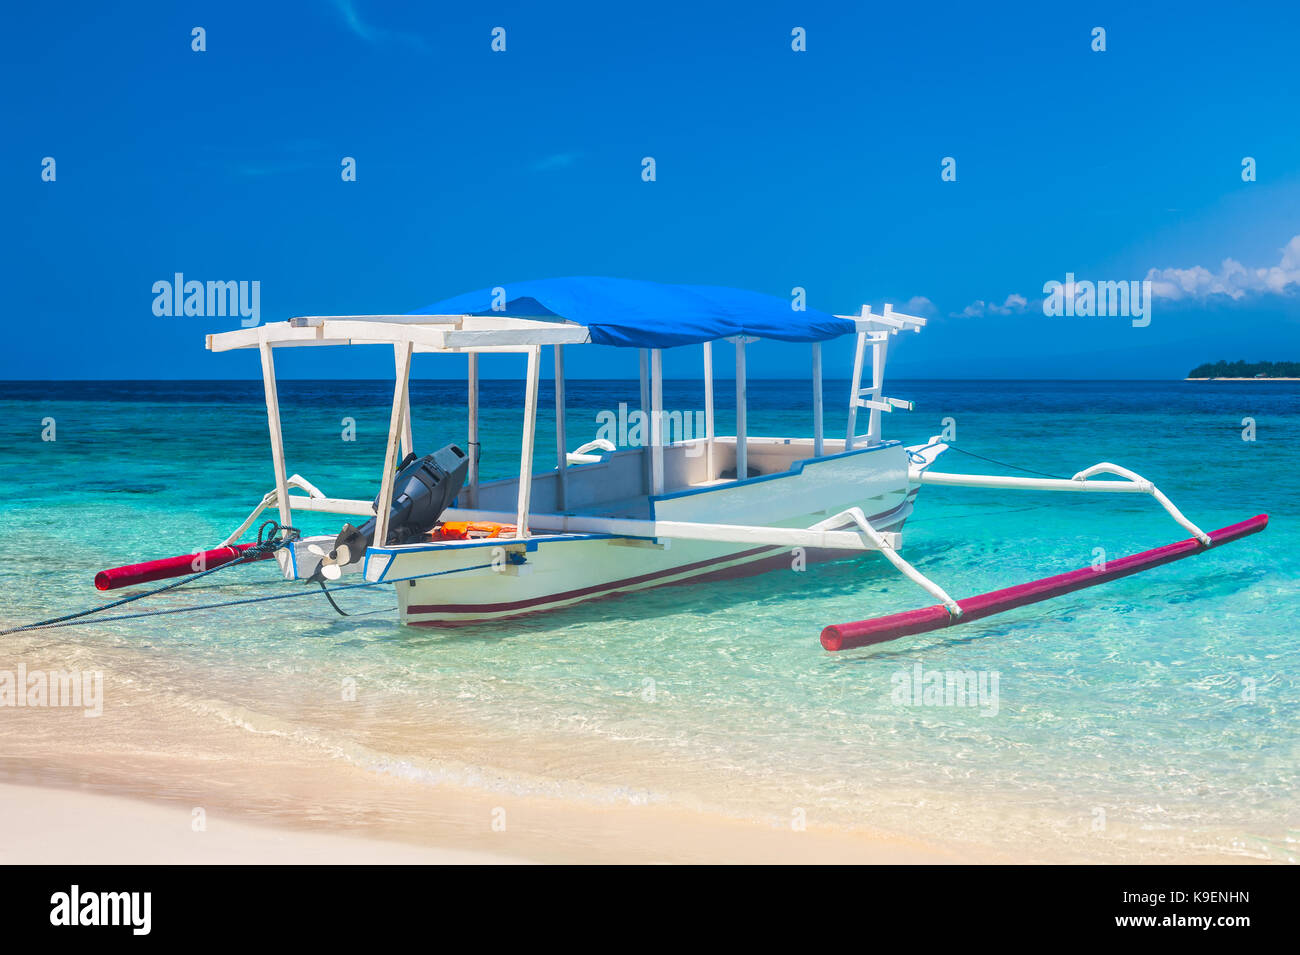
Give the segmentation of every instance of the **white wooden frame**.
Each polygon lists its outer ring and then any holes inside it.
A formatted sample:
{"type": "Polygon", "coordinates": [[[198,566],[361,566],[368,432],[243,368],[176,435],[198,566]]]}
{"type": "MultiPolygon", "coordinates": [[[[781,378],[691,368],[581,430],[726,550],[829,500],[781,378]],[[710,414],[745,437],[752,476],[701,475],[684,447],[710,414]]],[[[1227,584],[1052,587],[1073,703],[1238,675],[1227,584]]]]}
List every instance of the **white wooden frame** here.
{"type": "Polygon", "coordinates": [[[479,354],[471,351],[468,355],[467,380],[467,451],[469,458],[467,479],[470,503],[477,506],[479,493],[479,458],[480,454],[479,431],[479,354]]]}
{"type": "Polygon", "coordinates": [[[650,371],[651,408],[650,434],[651,454],[651,494],[661,496],[664,492],[664,443],[663,424],[664,420],[663,401],[662,349],[650,349],[650,371]]]}
{"type": "Polygon", "coordinates": [[[292,517],[288,496],[287,474],[276,378],[272,346],[269,341],[263,340],[258,344],[263,376],[264,390],[267,412],[280,523],[282,527],[292,527],[292,517]]]}
{"type": "MultiPolygon", "coordinates": [[[[277,506],[282,526],[291,526],[293,509],[350,514],[370,512],[366,501],[327,498],[313,489],[307,497],[289,495],[289,485],[311,488],[297,476],[287,477],[273,348],[353,344],[388,344],[394,349],[394,391],[376,519],[375,542],[381,546],[387,537],[396,463],[414,449],[409,387],[412,357],[419,352],[467,353],[468,502],[477,507],[479,494],[480,353],[513,352],[527,355],[524,418],[515,522],[521,539],[530,534],[532,478],[542,346],[555,347],[558,492],[559,511],[567,508],[564,345],[591,342],[589,329],[575,323],[542,319],[457,315],[300,316],[285,322],[207,335],[207,348],[213,352],[257,347],[261,360],[276,487],[261,506],[277,506]]],[[[882,315],[873,315],[868,305],[853,320],[859,333],[846,450],[853,447],[857,406],[871,408],[868,442],[880,441],[880,412],[909,404],[881,395],[888,336],[903,330],[920,331],[926,320],[895,312],[887,304],[882,315]],[[867,335],[873,343],[873,374],[870,400],[858,394],[867,335]]],[[[639,349],[641,409],[650,427],[650,454],[643,453],[646,492],[656,494],[665,492],[662,349],[639,349]]],[[[746,344],[758,339],[735,335],[736,355],[736,480],[748,479],[746,344]]],[[[715,430],[712,341],[703,343],[705,399],[705,449],[708,474],[713,479],[715,430]]],[[[813,343],[814,457],[824,455],[821,342],[813,343]]],[[[762,540],[812,541],[796,529],[777,529],[762,540]]],[[[759,540],[743,528],[718,532],[742,537],[702,537],[698,539],[759,540]]],[[[683,525],[711,534],[703,525],[683,525]]]]}
{"type": "Polygon", "coordinates": [[[648,494],[653,490],[652,464],[649,457],[646,453],[647,444],[646,421],[650,408],[650,390],[649,349],[639,348],[638,354],[640,385],[640,408],[642,415],[641,442],[641,448],[643,471],[644,492],[648,494]]]}
{"type": "Polygon", "coordinates": [[[541,345],[534,345],[528,350],[523,431],[521,446],[520,466],[516,520],[516,538],[525,538],[529,536],[529,515],[531,500],[534,444],[535,440],[541,358],[541,345]]]}
{"type": "MultiPolygon", "coordinates": [[[[698,540],[784,547],[804,547],[856,550],[899,549],[903,536],[897,532],[881,532],[859,526],[857,530],[831,530],[836,524],[857,523],[856,517],[861,514],[860,508],[852,508],[807,528],[773,527],[752,525],[615,518],[547,513],[531,515],[534,529],[557,533],[595,533],[623,537],[698,540]]],[[[455,519],[498,522],[510,516],[499,511],[455,509],[455,519]]]]}
{"type": "Polygon", "coordinates": [[[591,334],[585,327],[571,323],[513,318],[494,318],[482,316],[305,316],[278,323],[207,335],[207,349],[214,352],[257,347],[266,342],[276,347],[394,343],[410,341],[415,352],[456,352],[472,350],[497,351],[523,351],[535,345],[589,343],[591,334]]]}
{"type": "Polygon", "coordinates": [[[394,490],[394,480],[398,456],[399,443],[406,431],[407,392],[413,345],[410,341],[398,348],[393,402],[383,470],[376,509],[376,522],[373,540],[375,546],[385,546],[394,490]]]}
{"type": "Polygon", "coordinates": [[[854,363],[851,382],[845,450],[852,450],[858,441],[857,428],[857,410],[861,408],[869,409],[868,430],[865,439],[867,447],[879,444],[882,438],[880,413],[900,408],[911,410],[913,406],[910,401],[885,397],[883,393],[884,374],[890,336],[904,330],[918,332],[928,323],[925,319],[893,311],[892,305],[887,303],[882,314],[874,315],[869,305],[864,305],[859,316],[835,316],[853,321],[857,330],[854,363]],[[872,345],[872,385],[868,388],[861,388],[861,380],[865,362],[865,350],[868,343],[872,345]]]}
{"type": "Polygon", "coordinates": [[[867,441],[869,447],[879,444],[881,440],[881,404],[884,400],[883,389],[884,371],[889,341],[889,335],[882,335],[872,341],[872,400],[869,406],[867,441]]]}
{"type": "Polygon", "coordinates": [[[706,470],[707,477],[711,480],[715,477],[714,464],[715,427],[714,422],[714,388],[712,342],[703,342],[705,442],[706,470]]]}
{"type": "Polygon", "coordinates": [[[812,342],[813,423],[813,457],[821,457],[824,453],[824,422],[822,353],[821,342],[812,342]]]}
{"type": "Polygon", "coordinates": [[[554,380],[556,421],[557,479],[557,509],[563,511],[567,509],[568,486],[567,479],[567,471],[568,461],[566,431],[566,406],[564,355],[564,345],[553,345],[554,355],[554,380]]]}
{"type": "Polygon", "coordinates": [[[923,483],[947,486],[1094,493],[1134,493],[1151,495],[1177,523],[1208,547],[1213,543],[1207,534],[1183,515],[1181,511],[1151,482],[1135,472],[1108,462],[1102,462],[1077,473],[1071,479],[1028,478],[993,475],[982,475],[936,472],[925,470],[913,471],[912,478],[923,483]],[[1119,481],[1091,481],[1087,479],[1101,474],[1111,474],[1124,479],[1119,481]]]}
{"type": "Polygon", "coordinates": [[[736,416],[736,481],[747,479],[747,391],[746,368],[746,339],[739,335],[735,340],[736,353],[735,362],[736,416]]]}
{"type": "MultiPolygon", "coordinates": [[[[400,452],[403,459],[414,450],[409,392],[409,367],[406,380],[402,388],[402,398],[403,408],[400,452]]],[[[394,344],[395,375],[400,377],[403,373],[402,368],[404,345],[394,344]]]]}

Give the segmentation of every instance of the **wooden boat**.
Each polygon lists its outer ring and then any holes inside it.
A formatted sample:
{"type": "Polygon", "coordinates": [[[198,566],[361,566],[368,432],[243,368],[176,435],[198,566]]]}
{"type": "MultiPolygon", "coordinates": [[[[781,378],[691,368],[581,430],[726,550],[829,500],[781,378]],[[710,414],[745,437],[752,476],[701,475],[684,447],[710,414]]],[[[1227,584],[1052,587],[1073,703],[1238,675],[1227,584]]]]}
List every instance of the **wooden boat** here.
{"type": "MultiPolygon", "coordinates": [[[[261,357],[275,486],[217,549],[239,561],[238,542],[269,508],[277,512],[281,529],[293,528],[296,513],[324,513],[372,519],[372,542],[353,553],[332,536],[285,536],[275,555],[286,579],[356,579],[395,586],[403,623],[420,626],[450,625],[512,617],[661,586],[721,579],[876,551],[940,603],[911,617],[828,627],[822,644],[833,650],[945,626],[1111,579],[1103,573],[959,602],[901,557],[902,530],[923,483],[1018,490],[1149,494],[1192,536],[1180,557],[1263,528],[1265,515],[1232,532],[1203,532],[1141,475],[1104,462],[1063,480],[940,473],[930,468],[949,447],[937,437],[911,447],[882,436],[882,416],[912,404],[884,395],[885,366],[894,336],[922,331],[926,319],[885,308],[849,316],[795,309],[784,299],[729,289],[610,279],[574,278],[536,281],[474,292],[403,315],[310,316],[207,336],[209,350],[256,349],[261,357]],[[332,498],[286,467],[276,384],[275,353],[283,347],[371,345],[393,350],[396,371],[387,442],[375,498],[332,498]],[[468,354],[464,447],[469,449],[467,475],[453,503],[420,539],[395,541],[389,522],[398,465],[414,451],[408,386],[414,355],[468,354]],[[593,441],[570,452],[565,409],[565,350],[575,347],[637,348],[640,359],[641,408],[649,425],[646,445],[619,448],[593,441]],[[759,338],[783,341],[808,367],[813,411],[808,436],[754,436],[747,429],[746,346],[759,338]],[[485,482],[478,473],[478,356],[501,351],[526,354],[518,475],[485,482]],[[704,391],[704,434],[672,440],[663,403],[663,349],[699,347],[704,391]],[[856,349],[844,437],[825,436],[821,349],[834,339],[852,342],[856,349]],[[715,435],[712,349],[722,341],[735,347],[735,435],[715,435]],[[539,383],[546,348],[553,354],[555,385],[555,464],[535,468],[539,383]]],[[[1155,557],[1124,566],[1128,574],[1166,560],[1155,557]]]]}

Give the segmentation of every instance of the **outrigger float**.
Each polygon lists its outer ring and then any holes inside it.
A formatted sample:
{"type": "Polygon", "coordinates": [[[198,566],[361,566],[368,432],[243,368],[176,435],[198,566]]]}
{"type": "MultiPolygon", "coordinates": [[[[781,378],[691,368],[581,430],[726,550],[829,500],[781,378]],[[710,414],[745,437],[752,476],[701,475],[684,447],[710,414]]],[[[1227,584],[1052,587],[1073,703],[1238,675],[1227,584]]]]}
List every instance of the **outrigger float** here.
{"type": "MultiPolygon", "coordinates": [[[[882,436],[882,417],[912,404],[884,394],[886,360],[894,336],[922,331],[926,320],[885,308],[849,316],[793,309],[787,300],[738,290],[595,278],[571,278],[528,282],[467,294],[403,315],[310,316],[207,336],[209,350],[257,349],[261,359],[275,484],[243,523],[205,557],[208,565],[274,556],[287,580],[335,581],[357,575],[369,584],[393,584],[403,624],[431,627],[497,620],[662,586],[744,576],[789,566],[796,547],[810,563],[875,551],[939,603],[926,609],[824,628],[822,646],[833,651],[960,624],[1181,559],[1264,529],[1266,514],[1208,534],[1186,518],[1153,483],[1122,467],[1100,462],[1065,480],[936,472],[931,467],[949,446],[937,438],[910,447],[882,436]],[[923,484],[992,489],[1151,495],[1192,537],[1180,543],[1045,580],[958,601],[901,556],[901,532],[923,484]],[[374,499],[332,498],[286,467],[274,358],[281,348],[363,344],[393,349],[396,373],[385,456],[374,499]],[[597,440],[570,452],[565,413],[565,349],[589,344],[639,350],[641,405],[649,423],[649,445],[621,449],[597,440]],[[746,346],[759,338],[807,346],[813,414],[810,437],[763,437],[747,434],[746,346]],[[484,482],[478,473],[480,354],[520,352],[527,357],[518,476],[484,482]],[[467,424],[463,448],[455,443],[422,458],[415,454],[408,385],[414,355],[427,353],[468,355],[467,424]],[[704,396],[704,435],[675,441],[664,432],[663,349],[701,347],[704,396]],[[824,435],[822,343],[844,337],[856,344],[845,437],[824,435]],[[543,349],[550,349],[555,366],[555,466],[533,470],[543,349]],[[735,345],[735,435],[715,435],[712,349],[721,341],[735,345]],[[297,536],[293,519],[303,511],[360,518],[333,536],[297,536]],[[268,508],[278,512],[279,546],[238,544],[268,508]]],[[[188,555],[103,572],[96,585],[108,589],[187,573],[194,565],[188,555]]]]}

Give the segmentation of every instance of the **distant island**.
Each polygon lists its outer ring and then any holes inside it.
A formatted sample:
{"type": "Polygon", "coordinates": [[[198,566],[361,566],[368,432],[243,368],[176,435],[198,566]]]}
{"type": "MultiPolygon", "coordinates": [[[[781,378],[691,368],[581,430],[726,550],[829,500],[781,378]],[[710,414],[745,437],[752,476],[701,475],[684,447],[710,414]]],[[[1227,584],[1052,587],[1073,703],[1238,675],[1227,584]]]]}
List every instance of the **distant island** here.
{"type": "Polygon", "coordinates": [[[1221,361],[1202,364],[1191,370],[1185,380],[1257,380],[1261,379],[1282,380],[1300,380],[1300,362],[1273,362],[1267,361],[1249,362],[1239,361],[1221,361]]]}

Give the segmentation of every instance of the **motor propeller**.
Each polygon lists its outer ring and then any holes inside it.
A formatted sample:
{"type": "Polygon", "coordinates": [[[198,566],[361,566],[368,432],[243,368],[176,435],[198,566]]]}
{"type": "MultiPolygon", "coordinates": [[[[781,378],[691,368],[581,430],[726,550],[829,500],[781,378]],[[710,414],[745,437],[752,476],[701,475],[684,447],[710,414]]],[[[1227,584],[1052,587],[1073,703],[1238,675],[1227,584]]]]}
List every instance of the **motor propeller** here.
{"type": "Polygon", "coordinates": [[[351,562],[350,560],[339,560],[339,554],[337,549],[327,551],[317,543],[308,543],[307,548],[308,552],[322,559],[313,575],[313,579],[318,577],[326,580],[333,581],[339,579],[342,575],[342,567],[351,562]]]}

